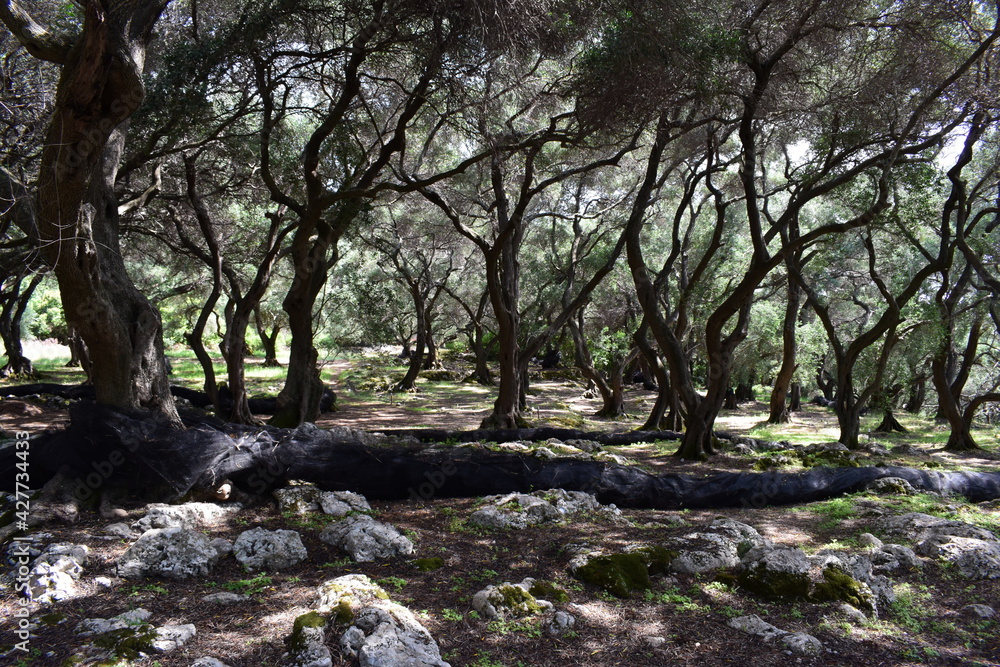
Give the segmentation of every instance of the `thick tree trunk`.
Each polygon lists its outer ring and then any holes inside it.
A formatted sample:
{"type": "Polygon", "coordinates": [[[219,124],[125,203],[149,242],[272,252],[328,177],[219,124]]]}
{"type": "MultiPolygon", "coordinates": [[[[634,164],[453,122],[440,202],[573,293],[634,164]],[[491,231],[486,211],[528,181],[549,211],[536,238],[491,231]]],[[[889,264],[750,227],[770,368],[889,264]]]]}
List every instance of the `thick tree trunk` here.
{"type": "Polygon", "coordinates": [[[522,386],[522,374],[526,369],[526,365],[522,363],[520,346],[518,340],[520,316],[519,311],[519,269],[516,245],[512,239],[500,249],[499,256],[487,257],[487,281],[491,302],[498,325],[497,343],[499,347],[498,360],[498,390],[492,413],[483,420],[481,427],[495,429],[518,428],[527,425],[521,413],[522,407],[526,399],[526,388],[522,386]]]}
{"type": "Polygon", "coordinates": [[[856,401],[851,374],[847,372],[842,375],[838,382],[835,403],[835,410],[838,420],[840,431],[839,441],[853,451],[860,448],[860,413],[863,406],[856,401]]]}
{"type": "Polygon", "coordinates": [[[141,0],[129,3],[86,2],[83,31],[63,64],[57,100],[42,152],[38,181],[38,227],[46,257],[58,280],[67,323],[80,334],[90,351],[97,402],[124,409],[150,408],[173,421],[178,420],[165,367],[159,311],[133,286],[120,253],[117,199],[114,188],[129,115],[139,106],[143,95],[141,79],[146,47],[154,25],[166,3],[159,0],[141,0]]]}
{"type": "Polygon", "coordinates": [[[797,412],[801,411],[801,384],[797,382],[791,384],[791,392],[789,402],[789,412],[797,412]]]}
{"type": "Polygon", "coordinates": [[[580,323],[571,319],[568,325],[573,342],[575,366],[580,370],[582,375],[596,387],[601,396],[603,404],[601,409],[596,413],[596,417],[611,419],[624,415],[624,387],[622,378],[623,364],[618,364],[617,373],[613,372],[610,381],[594,367],[592,358],[580,327],[580,323]]]}
{"type": "Polygon", "coordinates": [[[787,423],[791,420],[790,410],[787,404],[788,393],[797,367],[797,343],[796,330],[800,308],[801,294],[801,289],[790,274],[788,278],[787,298],[782,331],[782,362],[775,379],[769,402],[769,416],[767,422],[775,424],[787,423]]]}
{"type": "Polygon", "coordinates": [[[915,378],[911,385],[908,397],[904,407],[905,411],[911,414],[917,414],[922,410],[926,396],[927,376],[922,374],[915,378]]]}
{"type": "Polygon", "coordinates": [[[277,324],[273,325],[269,334],[261,316],[259,307],[254,310],[255,326],[263,347],[265,359],[264,362],[264,367],[280,367],[281,365],[277,358],[277,340],[281,327],[277,324]]]}
{"type": "Polygon", "coordinates": [[[887,406],[883,410],[883,418],[879,425],[874,430],[875,432],[884,433],[889,433],[896,432],[905,433],[909,431],[894,417],[892,408],[887,406]]]}
{"type": "Polygon", "coordinates": [[[17,281],[16,286],[12,286],[10,295],[4,300],[3,306],[0,310],[0,337],[3,341],[7,362],[0,370],[0,377],[8,377],[12,375],[31,377],[35,375],[34,369],[30,360],[23,354],[22,339],[22,318],[32,295],[42,278],[42,274],[36,274],[27,281],[27,286],[22,289],[26,276],[17,281]]]}
{"type": "Polygon", "coordinates": [[[832,375],[821,366],[817,369],[815,378],[817,386],[826,400],[831,401],[836,400],[836,379],[832,375]]]}
{"type": "Polygon", "coordinates": [[[425,309],[425,299],[418,283],[414,281],[409,285],[411,297],[413,301],[416,318],[416,339],[414,349],[410,357],[407,373],[394,387],[394,391],[402,392],[414,390],[416,381],[422,368],[425,354],[427,325],[425,309]]]}
{"type": "Polygon", "coordinates": [[[316,420],[320,412],[320,403],[324,389],[318,364],[319,355],[314,345],[313,312],[317,298],[327,280],[331,252],[335,261],[340,230],[345,229],[358,209],[355,203],[343,204],[335,224],[322,224],[320,236],[314,237],[306,231],[318,228],[318,222],[300,223],[292,243],[292,255],[296,273],[283,302],[283,308],[287,314],[291,337],[286,382],[278,396],[276,413],[268,422],[274,426],[289,427],[316,420]]]}

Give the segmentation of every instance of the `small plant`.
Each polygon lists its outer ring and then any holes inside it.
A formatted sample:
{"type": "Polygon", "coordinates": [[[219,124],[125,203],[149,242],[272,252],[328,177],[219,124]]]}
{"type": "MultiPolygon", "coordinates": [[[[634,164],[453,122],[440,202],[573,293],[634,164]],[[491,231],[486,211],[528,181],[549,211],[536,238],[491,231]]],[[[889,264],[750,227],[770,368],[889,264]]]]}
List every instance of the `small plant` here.
{"type": "Polygon", "coordinates": [[[464,619],[464,615],[456,610],[449,608],[445,608],[442,613],[442,617],[446,620],[451,621],[461,621],[464,619]]]}
{"type": "Polygon", "coordinates": [[[229,591],[247,595],[255,595],[262,592],[272,585],[272,578],[265,574],[261,573],[252,578],[228,582],[222,585],[223,588],[229,591]]]}
{"type": "Polygon", "coordinates": [[[165,595],[169,593],[169,590],[165,587],[154,584],[149,584],[142,586],[132,586],[129,593],[129,597],[142,595],[145,592],[153,593],[155,595],[165,595]]]}
{"type": "Polygon", "coordinates": [[[408,581],[402,578],[393,576],[377,579],[377,583],[384,588],[389,587],[393,588],[398,592],[407,585],[408,581]]]}

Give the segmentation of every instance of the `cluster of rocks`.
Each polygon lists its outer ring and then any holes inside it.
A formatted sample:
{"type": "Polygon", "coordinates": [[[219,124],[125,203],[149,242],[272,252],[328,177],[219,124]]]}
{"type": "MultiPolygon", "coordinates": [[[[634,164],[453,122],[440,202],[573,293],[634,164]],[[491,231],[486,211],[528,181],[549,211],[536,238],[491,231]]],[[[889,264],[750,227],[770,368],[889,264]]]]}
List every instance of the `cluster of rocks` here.
{"type": "Polygon", "coordinates": [[[556,438],[551,438],[543,442],[538,443],[532,442],[509,441],[490,446],[494,450],[526,454],[543,460],[564,459],[575,459],[587,461],[602,461],[619,465],[629,465],[634,462],[619,455],[605,451],[602,444],[592,440],[578,439],[568,439],[564,441],[556,438]]]}
{"type": "Polygon", "coordinates": [[[27,574],[26,581],[28,594],[32,600],[45,604],[72,598],[78,595],[77,583],[90,558],[90,550],[86,545],[69,543],[51,543],[43,546],[42,540],[52,537],[49,533],[34,534],[32,541],[16,541],[7,546],[7,554],[8,562],[17,564],[19,570],[27,559],[27,574]]]}
{"type": "Polygon", "coordinates": [[[903,515],[884,517],[878,522],[880,527],[886,534],[908,536],[915,544],[914,551],[919,555],[940,559],[954,565],[961,575],[973,579],[1000,579],[1000,540],[990,531],[960,521],[948,520],[921,513],[908,513],[903,515]]]}
{"type": "Polygon", "coordinates": [[[318,586],[316,609],[298,617],[286,642],[288,652],[282,657],[285,663],[294,667],[332,667],[333,660],[326,638],[329,631],[339,634],[338,645],[344,654],[358,661],[360,667],[378,667],[392,665],[405,665],[409,667],[450,667],[441,657],[440,649],[428,631],[407,608],[392,601],[387,592],[364,575],[344,575],[318,586]]]}
{"type": "Polygon", "coordinates": [[[522,493],[488,496],[482,499],[483,505],[473,512],[469,519],[471,523],[488,528],[505,530],[520,529],[544,523],[561,521],[582,515],[600,515],[606,518],[621,517],[621,512],[614,504],[606,506],[600,504],[594,495],[583,492],[553,489],[545,491],[538,491],[528,494],[522,493]]]}
{"type": "Polygon", "coordinates": [[[866,535],[869,553],[855,554],[826,550],[810,556],[798,548],[775,544],[758,533],[753,527],[728,518],[718,518],[702,530],[658,544],[635,544],[616,554],[591,550],[585,545],[571,547],[570,572],[578,579],[598,586],[619,597],[652,587],[650,576],[673,574],[696,574],[722,570],[737,570],[734,579],[745,589],[765,597],[845,602],[871,616],[877,616],[878,609],[894,600],[892,584],[885,574],[905,569],[920,567],[920,559],[908,548],[901,545],[883,544],[871,535],[866,535]]]}
{"type": "Polygon", "coordinates": [[[556,610],[554,602],[561,603],[568,601],[569,596],[566,591],[548,582],[540,581],[529,577],[518,583],[505,582],[498,585],[491,585],[475,594],[472,601],[472,608],[485,619],[505,621],[535,616],[543,616],[541,625],[550,636],[562,636],[572,631],[576,623],[576,618],[566,611],[556,610]]]}
{"type": "Polygon", "coordinates": [[[80,621],[74,629],[74,633],[88,642],[69,659],[72,664],[113,661],[119,658],[133,660],[153,655],[167,653],[183,646],[197,635],[195,625],[187,624],[155,626],[149,622],[151,614],[148,610],[141,608],[125,612],[109,619],[93,618],[80,621]]]}

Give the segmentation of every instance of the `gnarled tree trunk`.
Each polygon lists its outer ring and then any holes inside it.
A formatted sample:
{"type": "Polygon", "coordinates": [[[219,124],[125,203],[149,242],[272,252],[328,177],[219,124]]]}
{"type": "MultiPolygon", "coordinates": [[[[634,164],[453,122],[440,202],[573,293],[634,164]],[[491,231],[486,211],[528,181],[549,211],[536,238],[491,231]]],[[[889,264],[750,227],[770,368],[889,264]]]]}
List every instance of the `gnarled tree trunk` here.
{"type": "Polygon", "coordinates": [[[144,97],[141,79],[145,53],[155,23],[166,4],[163,0],[120,2],[94,0],[85,4],[83,29],[72,48],[65,53],[55,107],[42,152],[37,188],[39,232],[47,260],[57,276],[67,322],[84,339],[90,352],[97,402],[122,409],[149,408],[174,421],[178,419],[165,367],[159,311],[135,288],[127,273],[119,248],[118,203],[114,188],[129,117],[144,97]]]}

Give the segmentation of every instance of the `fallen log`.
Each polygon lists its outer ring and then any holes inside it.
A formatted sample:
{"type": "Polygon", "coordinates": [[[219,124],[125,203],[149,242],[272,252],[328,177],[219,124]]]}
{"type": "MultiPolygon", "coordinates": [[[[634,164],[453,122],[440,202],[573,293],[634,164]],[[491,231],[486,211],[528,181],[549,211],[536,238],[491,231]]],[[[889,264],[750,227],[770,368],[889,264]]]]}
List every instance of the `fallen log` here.
{"type": "MultiPolygon", "coordinates": [[[[35,383],[26,385],[17,385],[0,388],[0,396],[21,398],[26,396],[48,394],[68,399],[94,400],[95,392],[93,385],[67,385],[51,383],[35,383]]],[[[205,392],[172,385],[170,389],[173,396],[187,400],[195,407],[201,409],[210,409],[213,403],[205,392]]],[[[252,414],[272,415],[276,409],[276,397],[248,398],[249,408],[252,414]]],[[[336,410],[336,397],[333,391],[327,387],[324,391],[320,404],[320,411],[324,413],[336,410]]],[[[228,414],[232,407],[232,393],[223,385],[219,391],[221,410],[228,414]]]]}
{"type": "MultiPolygon", "coordinates": [[[[42,435],[31,442],[29,458],[32,485],[36,488],[60,471],[77,479],[76,495],[85,501],[103,486],[124,487],[158,499],[179,498],[193,489],[211,489],[226,478],[248,493],[265,494],[293,479],[313,482],[325,490],[352,490],[373,499],[426,500],[437,497],[468,497],[556,488],[594,493],[600,501],[625,507],[658,509],[752,507],[810,502],[864,489],[870,482],[883,477],[901,477],[919,489],[947,495],[961,495],[975,502],[1000,497],[1000,473],[946,472],[898,467],[816,468],[800,473],[721,473],[705,478],[672,474],[654,475],[634,467],[589,460],[569,459],[544,460],[525,454],[493,451],[482,445],[390,446],[338,440],[336,434],[308,424],[296,429],[253,428],[219,422],[210,418],[189,417],[191,425],[180,429],[140,414],[126,414],[84,401],[71,407],[71,425],[64,430],[42,435]]],[[[13,490],[18,457],[12,443],[0,450],[0,489],[13,490]]]]}

